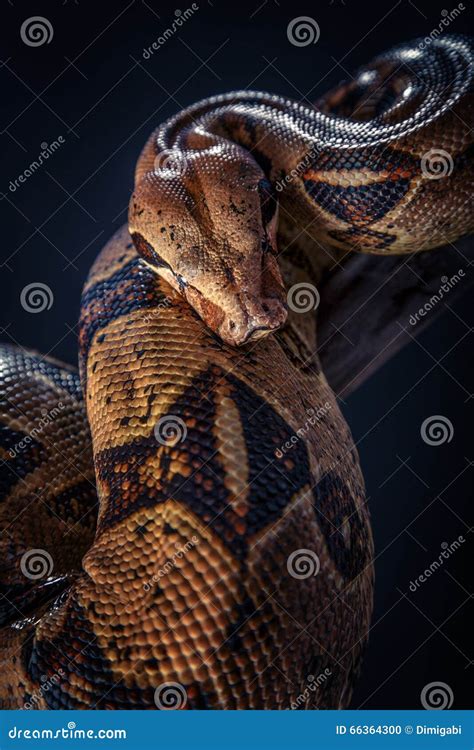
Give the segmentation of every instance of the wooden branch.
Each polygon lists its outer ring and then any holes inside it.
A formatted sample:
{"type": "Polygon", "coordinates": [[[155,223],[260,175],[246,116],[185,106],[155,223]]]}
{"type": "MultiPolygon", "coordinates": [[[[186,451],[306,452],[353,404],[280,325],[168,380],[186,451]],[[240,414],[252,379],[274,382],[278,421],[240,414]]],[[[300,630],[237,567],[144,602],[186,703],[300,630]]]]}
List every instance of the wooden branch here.
{"type": "Polygon", "coordinates": [[[456,296],[463,293],[474,280],[472,268],[474,260],[474,235],[437,249],[407,256],[383,256],[353,253],[347,256],[343,263],[324,275],[319,287],[321,299],[318,315],[318,330],[319,352],[326,377],[336,394],[346,397],[374,373],[385,362],[435,320],[444,308],[444,302],[452,303],[456,296]]]}

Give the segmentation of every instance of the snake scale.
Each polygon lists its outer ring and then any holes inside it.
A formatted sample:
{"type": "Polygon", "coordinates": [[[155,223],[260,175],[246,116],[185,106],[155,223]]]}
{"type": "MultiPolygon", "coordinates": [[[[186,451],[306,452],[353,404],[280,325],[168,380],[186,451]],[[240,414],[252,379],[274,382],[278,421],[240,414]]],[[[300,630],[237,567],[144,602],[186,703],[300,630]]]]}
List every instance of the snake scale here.
{"type": "Polygon", "coordinates": [[[317,358],[316,313],[301,314],[286,294],[302,284],[316,289],[325,268],[349,252],[408,253],[448,243],[473,230],[473,48],[470,39],[447,35],[424,45],[417,41],[386,52],[311,107],[270,95],[243,91],[208,99],[173,116],[152,135],[138,161],[128,224],[112,237],[93,265],[83,293],[80,323],[80,372],[51,358],[4,344],[0,351],[1,493],[0,617],[1,701],[2,708],[80,709],[235,709],[342,708],[348,706],[369,632],[373,593],[373,544],[357,450],[317,358]],[[434,179],[427,172],[431,153],[445,155],[448,167],[434,179]]]}

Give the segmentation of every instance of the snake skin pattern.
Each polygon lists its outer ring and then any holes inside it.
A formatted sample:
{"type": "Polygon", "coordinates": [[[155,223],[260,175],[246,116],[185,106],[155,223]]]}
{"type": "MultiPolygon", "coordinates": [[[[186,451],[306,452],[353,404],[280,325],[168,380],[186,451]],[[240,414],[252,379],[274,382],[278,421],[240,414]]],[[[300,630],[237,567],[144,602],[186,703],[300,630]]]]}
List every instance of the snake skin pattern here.
{"type": "Polygon", "coordinates": [[[266,95],[245,93],[212,99],[172,118],[148,144],[138,163],[129,227],[117,231],[96,260],[83,291],[80,327],[80,375],[62,363],[8,346],[0,347],[1,521],[0,616],[1,708],[279,709],[347,708],[368,636],[373,596],[373,544],[357,450],[318,360],[315,315],[285,308],[283,323],[280,291],[301,283],[318,285],[325,263],[319,242],[342,254],[350,247],[370,252],[407,252],[444,243],[472,229],[472,133],[472,49],[468,40],[447,36],[422,53],[415,43],[388,53],[319,102],[319,111],[266,95]],[[422,180],[420,156],[434,147],[448,151],[454,168],[440,180],[422,180]],[[167,149],[185,152],[186,170],[165,180],[160,165],[154,178],[149,166],[167,149]],[[282,190],[277,228],[275,192],[316,137],[318,154],[282,190]],[[241,349],[231,345],[252,338],[258,340],[241,349]]]}
{"type": "Polygon", "coordinates": [[[205,100],[176,115],[152,134],[137,164],[134,193],[129,209],[129,227],[138,251],[147,262],[188,300],[211,329],[229,344],[243,344],[281,326],[286,317],[286,293],[276,257],[280,251],[275,235],[278,220],[294,224],[318,246],[387,254],[426,250],[452,241],[473,229],[473,58],[472,41],[447,36],[423,50],[416,42],[391,50],[355,74],[354,81],[326,95],[316,108],[259,92],[237,92],[205,100]]]}

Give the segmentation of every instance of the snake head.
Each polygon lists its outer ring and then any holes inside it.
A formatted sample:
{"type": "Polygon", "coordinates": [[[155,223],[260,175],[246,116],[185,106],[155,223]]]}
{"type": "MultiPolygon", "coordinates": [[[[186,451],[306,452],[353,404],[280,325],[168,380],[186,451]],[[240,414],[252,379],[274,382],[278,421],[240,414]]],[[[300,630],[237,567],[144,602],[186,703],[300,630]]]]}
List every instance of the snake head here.
{"type": "Polygon", "coordinates": [[[243,148],[227,145],[198,150],[163,152],[154,157],[150,146],[146,147],[138,164],[135,189],[130,202],[129,215],[129,228],[137,250],[147,263],[173,287],[182,294],[211,330],[227,343],[235,346],[257,339],[282,326],[286,319],[286,294],[276,257],[277,204],[269,182],[260,168],[243,148]]]}

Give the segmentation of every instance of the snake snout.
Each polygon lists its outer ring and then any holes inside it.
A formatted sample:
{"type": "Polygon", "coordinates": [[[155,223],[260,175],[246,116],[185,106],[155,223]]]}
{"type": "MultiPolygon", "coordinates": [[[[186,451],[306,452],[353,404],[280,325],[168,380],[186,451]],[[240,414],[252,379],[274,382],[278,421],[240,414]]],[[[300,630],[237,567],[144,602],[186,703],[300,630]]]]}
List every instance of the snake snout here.
{"type": "Polygon", "coordinates": [[[240,309],[239,314],[231,316],[226,316],[219,330],[219,334],[223,340],[235,346],[239,346],[261,338],[278,329],[285,323],[287,316],[286,306],[277,298],[265,298],[258,302],[253,301],[244,305],[240,309]]]}

